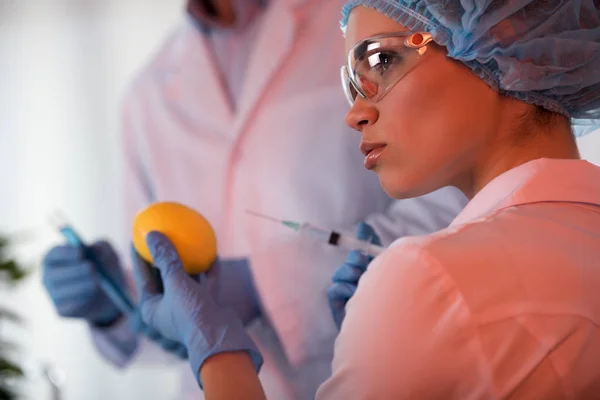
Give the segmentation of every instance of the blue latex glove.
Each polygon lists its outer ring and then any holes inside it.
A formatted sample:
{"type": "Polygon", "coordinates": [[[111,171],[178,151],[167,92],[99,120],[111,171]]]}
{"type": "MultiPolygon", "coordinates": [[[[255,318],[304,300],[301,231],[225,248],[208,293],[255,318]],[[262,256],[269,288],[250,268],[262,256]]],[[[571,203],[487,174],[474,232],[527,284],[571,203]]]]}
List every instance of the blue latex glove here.
{"type": "Polygon", "coordinates": [[[147,236],[146,240],[156,266],[160,272],[164,292],[161,292],[153,277],[150,266],[134,252],[133,256],[135,281],[140,295],[140,309],[143,322],[160,333],[164,337],[184,344],[188,351],[192,370],[202,388],[199,372],[204,361],[211,356],[223,352],[245,351],[249,353],[258,373],[263,361],[258,349],[244,330],[242,322],[230,308],[218,307],[214,297],[216,292],[215,277],[220,274],[220,266],[218,262],[205,274],[200,275],[198,280],[193,279],[184,270],[180,259],[174,247],[164,235],[158,232],[150,232],[147,236]]]}
{"type": "MultiPolygon", "coordinates": [[[[52,300],[59,315],[64,317],[81,318],[97,326],[109,326],[122,316],[120,311],[105,294],[100,286],[94,266],[91,261],[85,258],[83,249],[78,246],[65,245],[52,248],[45,256],[43,260],[43,282],[52,300]]],[[[91,249],[106,272],[116,284],[125,287],[125,276],[117,255],[111,245],[105,241],[100,241],[92,244],[91,249]]]]}
{"type": "MultiPolygon", "coordinates": [[[[204,275],[204,278],[211,287],[213,296],[218,306],[231,308],[244,325],[250,322],[260,315],[260,306],[247,259],[217,259],[211,268],[213,272],[208,275],[204,275]]],[[[187,350],[183,344],[163,337],[154,329],[144,324],[139,309],[131,318],[134,331],[142,333],[151,340],[157,343],[165,350],[175,354],[182,358],[188,358],[187,350]]],[[[153,276],[157,292],[163,292],[163,284],[158,269],[148,266],[152,270],[148,272],[153,276]]],[[[197,281],[201,278],[199,274],[191,277],[197,281]]],[[[132,246],[131,250],[134,255],[136,251],[132,246]]]]}
{"type": "MultiPolygon", "coordinates": [[[[242,321],[244,326],[261,315],[261,311],[259,297],[257,293],[249,266],[248,259],[244,258],[236,259],[221,259],[219,257],[211,267],[211,274],[197,275],[192,275],[192,278],[198,281],[202,275],[208,281],[213,291],[213,297],[219,307],[224,307],[231,308],[242,321]],[[214,267],[218,264],[218,268],[214,267]]],[[[158,291],[162,291],[162,281],[159,273],[156,268],[152,268],[152,272],[156,281],[158,291]]],[[[132,254],[136,252],[132,246],[132,254]]]]}
{"type": "MultiPolygon", "coordinates": [[[[333,283],[328,289],[327,294],[330,308],[334,321],[339,330],[346,313],[345,308],[348,300],[354,295],[360,278],[373,258],[359,251],[351,251],[348,256],[345,263],[340,266],[335,272],[332,278],[333,283]]],[[[368,241],[374,244],[381,245],[380,239],[371,226],[364,222],[360,222],[357,228],[357,238],[368,241]]]]}
{"type": "Polygon", "coordinates": [[[184,345],[179,342],[165,338],[159,332],[145,324],[142,319],[141,312],[138,307],[134,312],[129,314],[129,322],[132,332],[144,334],[148,338],[158,344],[164,350],[173,354],[182,359],[187,359],[188,355],[187,350],[184,345]]]}
{"type": "Polygon", "coordinates": [[[252,276],[247,258],[241,259],[218,259],[211,268],[212,273],[204,275],[214,289],[214,298],[218,306],[223,307],[231,308],[245,325],[260,316],[260,304],[259,297],[256,291],[252,276]]]}

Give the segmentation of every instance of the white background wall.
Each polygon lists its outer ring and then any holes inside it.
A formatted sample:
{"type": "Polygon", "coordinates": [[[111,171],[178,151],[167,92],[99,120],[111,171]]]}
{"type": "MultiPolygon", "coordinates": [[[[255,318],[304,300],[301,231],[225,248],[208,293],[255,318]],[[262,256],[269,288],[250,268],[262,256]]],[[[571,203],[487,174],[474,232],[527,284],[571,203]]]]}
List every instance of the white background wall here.
{"type": "MultiPolygon", "coordinates": [[[[117,132],[119,100],[125,84],[176,23],[182,11],[183,0],[0,0],[0,231],[18,232],[32,229],[35,239],[17,250],[23,260],[37,266],[47,247],[62,239],[48,225],[48,213],[57,208],[65,211],[85,237],[109,236],[125,243],[125,232],[121,232],[119,203],[121,187],[117,132]]],[[[173,370],[166,367],[136,367],[125,372],[113,369],[97,356],[82,323],[58,319],[36,274],[19,290],[0,289],[0,303],[21,312],[28,322],[27,327],[8,330],[24,348],[20,354],[35,361],[49,361],[63,369],[67,375],[65,400],[124,399],[167,399],[177,392],[178,382],[173,370]]],[[[41,380],[28,385],[29,398],[35,400],[49,399],[41,380]]]]}
{"type": "MultiPolygon", "coordinates": [[[[117,133],[119,98],[132,73],[143,63],[175,23],[182,9],[182,0],[0,0],[0,231],[17,232],[31,229],[35,236],[28,243],[18,248],[18,255],[36,266],[47,247],[61,239],[47,224],[47,215],[56,208],[63,210],[88,239],[106,235],[123,244],[126,233],[121,231],[119,202],[121,188],[117,133]]],[[[22,355],[35,360],[49,361],[63,369],[67,376],[65,400],[124,399],[167,399],[176,397],[178,382],[175,373],[170,367],[138,366],[124,372],[113,369],[98,357],[91,344],[84,324],[57,318],[36,274],[22,287],[16,290],[1,289],[0,302],[21,312],[28,320],[28,327],[9,330],[24,347],[22,355]]],[[[581,140],[583,156],[600,164],[600,133],[581,140]]],[[[29,384],[30,399],[49,400],[40,382],[29,384]]]]}
{"type": "Polygon", "coordinates": [[[581,156],[585,159],[598,165],[600,165],[600,130],[597,130],[578,140],[578,144],[580,149],[581,156]]]}

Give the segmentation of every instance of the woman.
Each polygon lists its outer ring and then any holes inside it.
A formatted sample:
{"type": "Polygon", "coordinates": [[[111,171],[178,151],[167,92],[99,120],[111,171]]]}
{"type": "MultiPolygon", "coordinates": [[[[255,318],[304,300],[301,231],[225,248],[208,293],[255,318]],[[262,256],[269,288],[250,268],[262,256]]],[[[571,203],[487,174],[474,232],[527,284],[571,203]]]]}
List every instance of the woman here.
{"type": "MultiPolygon", "coordinates": [[[[495,399],[600,398],[600,267],[600,168],[580,160],[572,130],[585,121],[590,128],[600,113],[600,13],[593,1],[354,0],[345,5],[343,23],[349,57],[343,72],[345,89],[352,107],[345,120],[362,134],[365,166],[376,172],[385,191],[396,199],[418,196],[449,185],[460,188],[471,201],[448,229],[423,237],[403,238],[371,263],[350,303],[337,342],[332,376],[320,389],[318,398],[495,399]]],[[[176,253],[162,234],[150,233],[148,241],[166,281],[164,296],[142,289],[144,318],[159,330],[188,346],[193,370],[204,385],[207,397],[260,398],[262,394],[253,369],[260,367],[260,357],[236,320],[213,305],[207,281],[197,284],[183,273],[176,253]],[[203,330],[219,329],[220,343],[202,343],[203,330]]],[[[344,265],[335,276],[341,281],[351,266],[344,265]]]]}

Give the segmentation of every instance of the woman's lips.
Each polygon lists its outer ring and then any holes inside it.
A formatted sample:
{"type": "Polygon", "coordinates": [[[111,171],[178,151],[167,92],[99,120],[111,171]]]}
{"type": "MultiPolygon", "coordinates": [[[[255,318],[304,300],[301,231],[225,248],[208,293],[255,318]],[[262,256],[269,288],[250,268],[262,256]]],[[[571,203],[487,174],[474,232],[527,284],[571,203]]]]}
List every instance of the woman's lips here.
{"type": "Polygon", "coordinates": [[[374,168],[378,162],[379,159],[386,147],[386,143],[382,143],[370,142],[362,141],[360,145],[360,150],[365,156],[364,164],[365,168],[370,170],[374,168]]]}

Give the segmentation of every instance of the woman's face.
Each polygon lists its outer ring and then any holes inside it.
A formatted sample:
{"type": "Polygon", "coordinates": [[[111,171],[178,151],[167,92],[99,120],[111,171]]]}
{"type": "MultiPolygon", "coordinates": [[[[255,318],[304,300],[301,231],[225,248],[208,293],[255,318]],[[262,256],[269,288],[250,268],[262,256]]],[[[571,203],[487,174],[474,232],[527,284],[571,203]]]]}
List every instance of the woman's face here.
{"type": "MultiPolygon", "coordinates": [[[[475,167],[486,155],[490,141],[498,127],[501,103],[500,96],[463,65],[446,57],[445,50],[431,42],[417,65],[397,82],[381,100],[373,102],[358,96],[346,117],[346,124],[362,133],[363,144],[360,149],[365,153],[372,151],[366,158],[365,166],[377,173],[383,188],[390,197],[403,198],[419,196],[449,185],[456,186],[466,192],[475,167]]],[[[407,31],[403,26],[370,8],[358,7],[351,12],[346,31],[346,52],[363,39],[380,34],[407,31]]]]}

